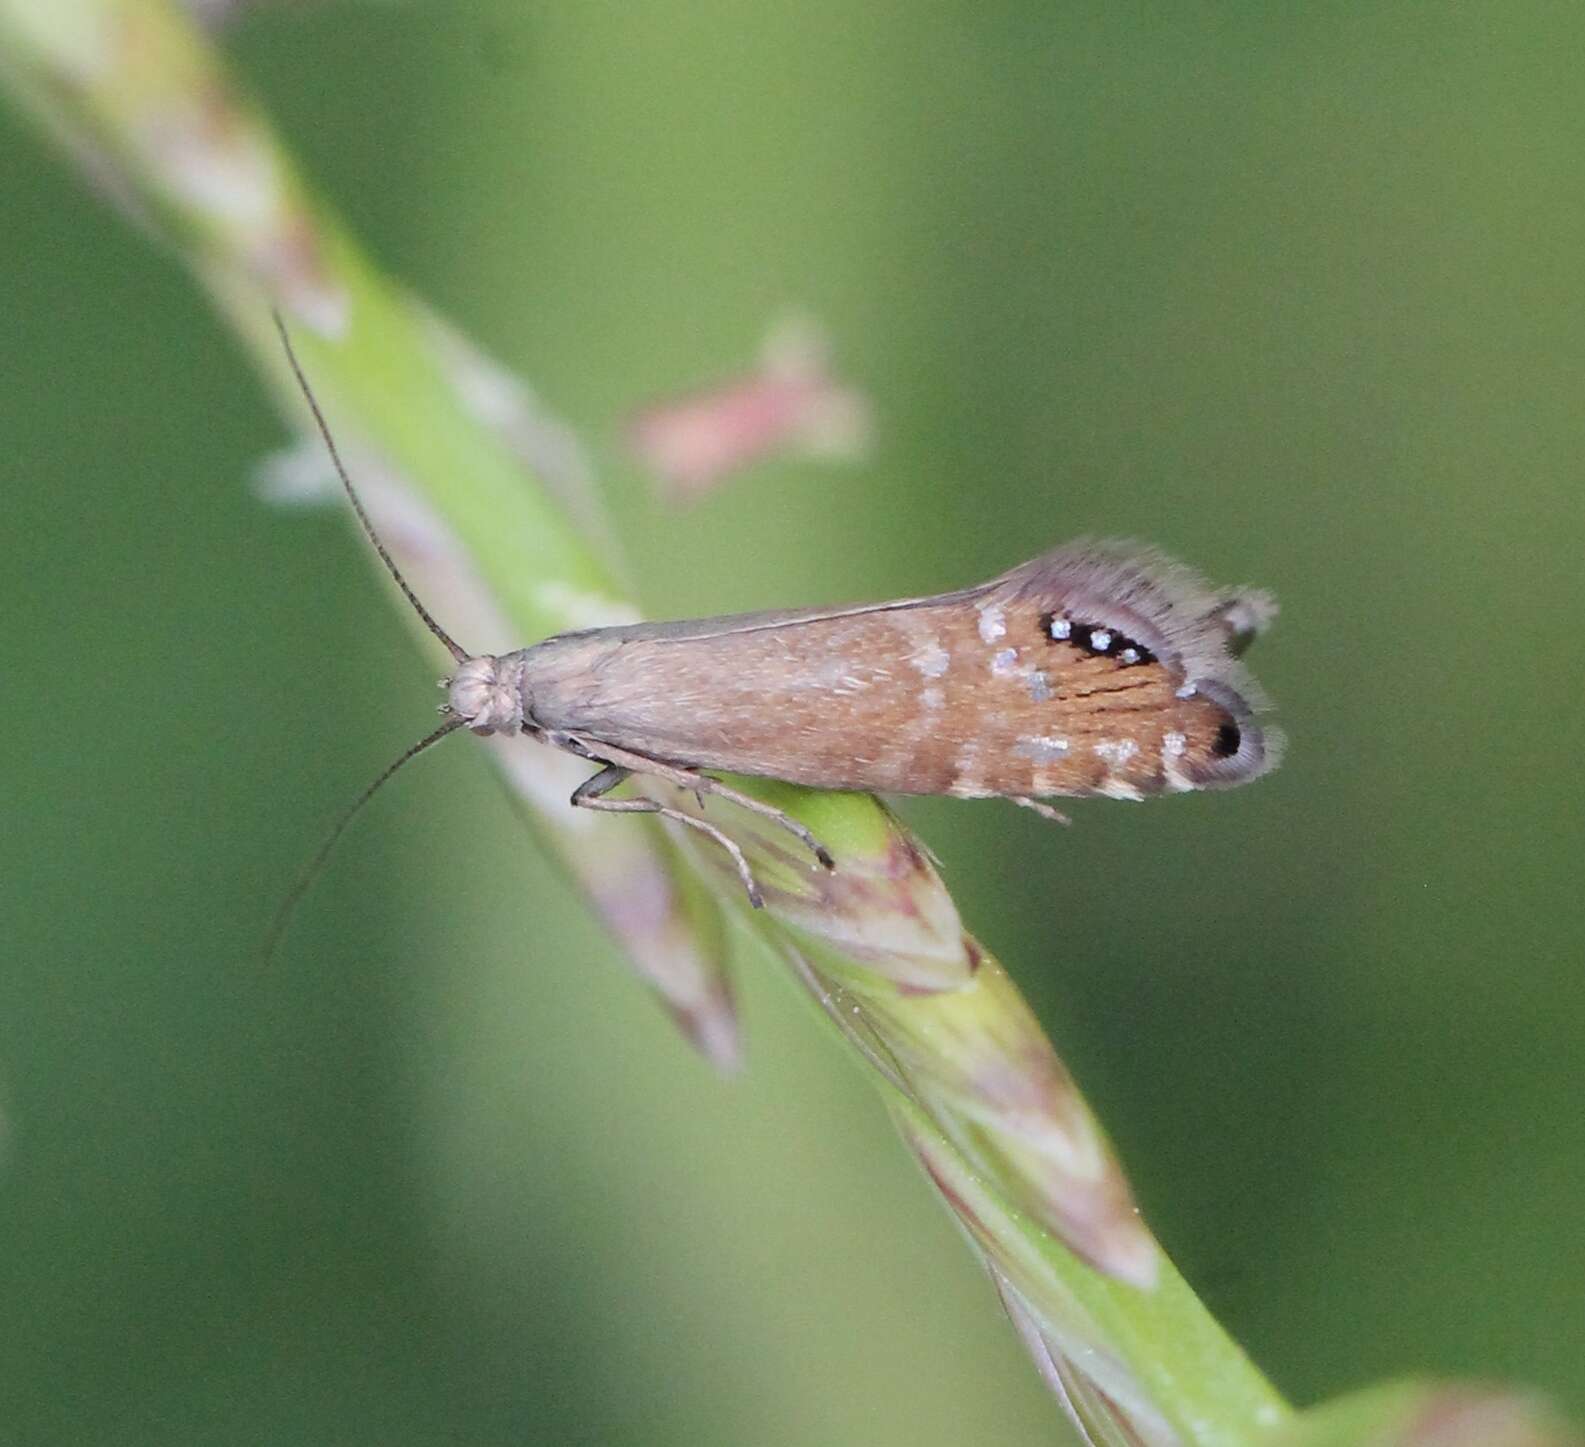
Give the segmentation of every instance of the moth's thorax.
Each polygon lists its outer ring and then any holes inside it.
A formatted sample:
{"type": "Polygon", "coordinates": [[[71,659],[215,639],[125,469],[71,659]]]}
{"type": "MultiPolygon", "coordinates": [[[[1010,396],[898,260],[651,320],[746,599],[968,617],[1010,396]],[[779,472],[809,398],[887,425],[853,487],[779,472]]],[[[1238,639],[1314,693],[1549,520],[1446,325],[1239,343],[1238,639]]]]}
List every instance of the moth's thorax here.
{"type": "Polygon", "coordinates": [[[523,688],[523,653],[518,651],[501,656],[481,655],[464,661],[447,683],[447,704],[450,712],[476,733],[482,735],[497,733],[515,735],[523,731],[528,703],[523,688]]]}

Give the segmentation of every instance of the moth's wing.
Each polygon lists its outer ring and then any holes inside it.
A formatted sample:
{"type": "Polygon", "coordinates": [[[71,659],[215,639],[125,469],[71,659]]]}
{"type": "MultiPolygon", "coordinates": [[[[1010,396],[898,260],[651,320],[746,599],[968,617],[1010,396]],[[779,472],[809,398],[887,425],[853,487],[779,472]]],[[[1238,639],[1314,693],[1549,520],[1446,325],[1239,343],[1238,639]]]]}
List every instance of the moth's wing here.
{"type": "Polygon", "coordinates": [[[1187,672],[1206,671],[1194,665],[1227,656],[1229,639],[1236,637],[1244,644],[1276,615],[1275,600],[1256,590],[1219,590],[1211,587],[1192,570],[1148,546],[1124,541],[1080,539],[1053,549],[982,584],[943,593],[869,603],[768,610],[666,622],[647,622],[557,635],[570,640],[597,634],[611,641],[701,641],[803,623],[843,619],[962,603],[972,605],[984,599],[1049,598],[1055,605],[1067,600],[1100,616],[1112,610],[1157,644],[1160,656],[1181,659],[1187,672]]]}
{"type": "Polygon", "coordinates": [[[782,778],[819,787],[973,796],[1101,793],[1120,797],[1241,782],[1269,765],[1272,750],[1252,720],[1254,689],[1227,652],[1227,627],[1209,618],[1222,597],[1148,551],[1084,543],[1058,549],[975,588],[859,606],[775,611],[565,634],[532,650],[532,687],[539,722],[645,751],[672,762],[782,778]],[[1076,621],[1081,631],[1069,639],[1054,635],[1050,622],[1058,617],[1076,621]],[[1104,629],[1120,640],[1106,649],[1094,647],[1104,629]]]}
{"type": "Polygon", "coordinates": [[[1051,550],[990,581],[985,587],[998,596],[1042,602],[1053,609],[1070,611],[1076,617],[1117,627],[1149,648],[1159,658],[1183,671],[1186,682],[1203,676],[1238,685],[1253,709],[1265,702],[1246,671],[1230,664],[1234,641],[1244,644],[1275,617],[1276,604],[1269,594],[1247,589],[1219,589],[1207,583],[1200,574],[1150,546],[1121,540],[1080,539],[1051,550]]]}
{"type": "Polygon", "coordinates": [[[1100,785],[1100,792],[1218,787],[1243,783],[1274,767],[1281,753],[1281,734],[1258,720],[1265,696],[1233,653],[1276,614],[1274,600],[1249,590],[1220,590],[1153,548],[1125,542],[1082,540],[1055,548],[976,589],[977,613],[1003,621],[1020,648],[1045,652],[1044,670],[1058,681],[1062,714],[1083,726],[1080,732],[1106,731],[1087,746],[1115,757],[1126,756],[1131,766],[1100,785]],[[1135,728],[1117,728],[1119,714],[1132,714],[1135,728]]]}
{"type": "Polygon", "coordinates": [[[556,639],[576,640],[598,635],[600,639],[616,643],[635,642],[701,642],[775,629],[791,624],[833,621],[910,609],[970,598],[991,587],[991,583],[950,593],[871,603],[768,610],[662,622],[648,622],[559,634],[556,639]]]}

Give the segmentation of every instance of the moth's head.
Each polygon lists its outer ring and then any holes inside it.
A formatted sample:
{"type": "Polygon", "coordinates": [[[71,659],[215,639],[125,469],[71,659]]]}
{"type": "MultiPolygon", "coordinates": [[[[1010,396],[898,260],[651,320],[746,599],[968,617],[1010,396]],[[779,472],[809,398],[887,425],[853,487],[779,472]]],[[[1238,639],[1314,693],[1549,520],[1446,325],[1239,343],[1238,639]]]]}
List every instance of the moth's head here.
{"type": "Polygon", "coordinates": [[[464,660],[453,675],[441,683],[447,690],[447,711],[478,735],[498,733],[516,735],[522,731],[525,717],[521,658],[517,655],[496,656],[482,655],[464,660]]]}

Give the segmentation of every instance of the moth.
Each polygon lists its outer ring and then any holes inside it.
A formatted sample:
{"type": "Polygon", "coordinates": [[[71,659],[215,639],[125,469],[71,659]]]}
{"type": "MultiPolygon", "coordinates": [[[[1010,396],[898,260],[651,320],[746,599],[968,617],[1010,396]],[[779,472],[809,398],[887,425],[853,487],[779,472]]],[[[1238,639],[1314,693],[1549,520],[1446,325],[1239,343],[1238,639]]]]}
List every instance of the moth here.
{"type": "Polygon", "coordinates": [[[471,655],[443,630],[413,593],[373,529],[281,325],[289,361],[364,531],[421,620],[453,655],[441,726],[383,773],[359,805],[407,760],[455,730],[533,738],[599,766],[570,796],[575,808],[656,814],[703,832],[728,852],[754,905],[763,901],[740,847],[712,823],[648,797],[610,798],[613,788],[636,774],[730,800],[789,829],[826,869],[837,862],[798,820],[714,777],[716,772],[772,778],[824,790],[1005,798],[1060,818],[1044,799],[1091,795],[1125,799],[1243,784],[1277,762],[1281,736],[1261,723],[1262,695],[1236,656],[1276,613],[1269,594],[1216,589],[1154,550],[1131,544],[1081,541],[1057,548],[973,588],[876,604],[784,610],[581,630],[500,655],[471,655]]]}

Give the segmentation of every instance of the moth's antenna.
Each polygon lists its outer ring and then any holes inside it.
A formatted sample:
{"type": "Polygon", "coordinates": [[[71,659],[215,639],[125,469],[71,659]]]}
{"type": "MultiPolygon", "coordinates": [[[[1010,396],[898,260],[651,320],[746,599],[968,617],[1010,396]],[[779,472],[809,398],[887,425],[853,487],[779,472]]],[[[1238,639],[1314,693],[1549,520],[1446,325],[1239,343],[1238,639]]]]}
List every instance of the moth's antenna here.
{"type": "Polygon", "coordinates": [[[321,873],[333,849],[353,820],[383,785],[405,765],[463,724],[463,720],[453,717],[405,751],[374,780],[336,822],[279,907],[264,942],[262,960],[266,965],[271,961],[297,908],[321,873]]]}
{"type": "Polygon", "coordinates": [[[304,396],[339,477],[363,530],[395,582],[429,631],[442,642],[458,663],[467,661],[469,656],[436,621],[415,594],[376,533],[340,456],[328,425],[296,355],[283,318],[278,310],[272,308],[271,314],[282,341],[286,356],[297,383],[304,396]]]}

